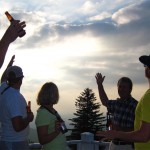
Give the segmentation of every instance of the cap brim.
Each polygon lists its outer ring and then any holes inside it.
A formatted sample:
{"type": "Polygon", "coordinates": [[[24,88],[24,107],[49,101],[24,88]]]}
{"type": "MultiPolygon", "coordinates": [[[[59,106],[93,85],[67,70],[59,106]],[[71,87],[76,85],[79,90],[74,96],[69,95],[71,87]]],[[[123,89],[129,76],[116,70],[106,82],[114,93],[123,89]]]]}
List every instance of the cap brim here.
{"type": "Polygon", "coordinates": [[[150,56],[142,55],[144,56],[139,57],[139,61],[145,65],[150,66],[150,56]]]}

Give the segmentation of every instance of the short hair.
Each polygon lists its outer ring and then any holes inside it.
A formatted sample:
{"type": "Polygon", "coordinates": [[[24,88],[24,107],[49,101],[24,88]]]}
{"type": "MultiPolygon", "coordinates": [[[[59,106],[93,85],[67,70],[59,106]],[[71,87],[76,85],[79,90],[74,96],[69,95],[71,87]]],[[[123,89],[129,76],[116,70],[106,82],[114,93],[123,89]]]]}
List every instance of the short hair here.
{"type": "Polygon", "coordinates": [[[37,100],[36,98],[37,104],[42,106],[42,105],[57,104],[59,99],[59,94],[58,87],[52,82],[48,82],[44,84],[41,88],[37,96],[37,100]]]}
{"type": "Polygon", "coordinates": [[[120,82],[123,82],[128,83],[130,89],[132,90],[133,84],[130,78],[127,77],[123,77],[119,79],[117,85],[118,86],[120,82]]]}

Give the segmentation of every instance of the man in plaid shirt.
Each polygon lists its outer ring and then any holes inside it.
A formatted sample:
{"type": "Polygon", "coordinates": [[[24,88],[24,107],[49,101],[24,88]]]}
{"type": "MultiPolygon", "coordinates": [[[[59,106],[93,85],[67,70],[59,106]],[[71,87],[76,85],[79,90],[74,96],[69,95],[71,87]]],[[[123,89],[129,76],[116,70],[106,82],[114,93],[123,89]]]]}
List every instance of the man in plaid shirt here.
{"type": "MultiPolygon", "coordinates": [[[[125,131],[125,132],[129,131],[133,131],[134,127],[135,111],[138,101],[134,99],[131,95],[132,87],[132,81],[128,77],[124,77],[120,78],[117,85],[118,89],[118,93],[120,97],[115,100],[109,100],[105,91],[103,87],[103,82],[105,78],[101,73],[97,73],[95,77],[97,82],[99,94],[102,104],[107,107],[108,112],[112,114],[113,117],[112,122],[112,129],[114,130],[121,131],[125,131]]],[[[113,140],[110,144],[109,149],[112,150],[133,150],[133,143],[128,142],[119,140],[113,140]]]]}

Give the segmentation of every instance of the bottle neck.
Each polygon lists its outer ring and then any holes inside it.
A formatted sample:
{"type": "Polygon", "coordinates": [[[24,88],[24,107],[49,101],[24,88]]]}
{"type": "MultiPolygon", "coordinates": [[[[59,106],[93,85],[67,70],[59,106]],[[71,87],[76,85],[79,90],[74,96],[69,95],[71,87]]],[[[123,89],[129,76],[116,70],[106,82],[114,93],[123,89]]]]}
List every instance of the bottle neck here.
{"type": "Polygon", "coordinates": [[[14,18],[7,12],[5,12],[6,15],[9,21],[12,22],[14,21],[14,18]]]}

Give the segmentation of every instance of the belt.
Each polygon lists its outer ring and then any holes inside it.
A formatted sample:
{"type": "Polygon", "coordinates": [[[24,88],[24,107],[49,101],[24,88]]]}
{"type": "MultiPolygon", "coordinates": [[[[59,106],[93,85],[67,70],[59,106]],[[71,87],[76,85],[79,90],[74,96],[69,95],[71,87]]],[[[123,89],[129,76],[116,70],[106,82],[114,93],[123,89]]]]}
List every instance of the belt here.
{"type": "Polygon", "coordinates": [[[133,143],[132,142],[120,141],[113,140],[112,143],[116,145],[132,145],[133,143]]]}

